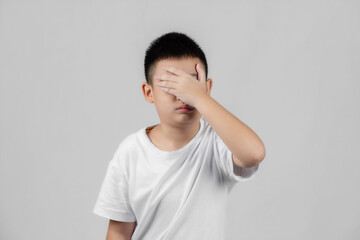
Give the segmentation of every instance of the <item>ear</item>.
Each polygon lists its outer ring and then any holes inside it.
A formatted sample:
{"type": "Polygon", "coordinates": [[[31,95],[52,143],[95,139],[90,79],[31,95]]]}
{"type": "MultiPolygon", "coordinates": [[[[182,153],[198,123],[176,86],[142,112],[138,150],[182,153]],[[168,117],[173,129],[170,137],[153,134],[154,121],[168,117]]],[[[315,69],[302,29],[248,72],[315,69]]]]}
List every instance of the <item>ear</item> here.
{"type": "Polygon", "coordinates": [[[206,88],[206,94],[209,95],[210,95],[211,90],[212,88],[213,80],[210,78],[208,78],[206,82],[206,86],[207,90],[206,88]]]}
{"type": "Polygon", "coordinates": [[[142,90],[144,96],[146,101],[150,103],[154,103],[153,89],[149,83],[145,82],[143,82],[141,86],[142,90]]]}

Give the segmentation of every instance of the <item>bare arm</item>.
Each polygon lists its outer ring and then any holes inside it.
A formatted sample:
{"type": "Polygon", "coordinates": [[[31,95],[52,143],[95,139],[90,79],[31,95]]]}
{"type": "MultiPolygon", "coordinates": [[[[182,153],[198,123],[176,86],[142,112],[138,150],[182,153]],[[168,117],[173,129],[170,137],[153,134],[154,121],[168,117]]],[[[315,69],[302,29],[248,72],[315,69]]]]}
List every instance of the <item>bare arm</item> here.
{"type": "Polygon", "coordinates": [[[265,157],[265,148],[263,143],[254,131],[253,131],[245,124],[236,117],[210,96],[205,94],[201,97],[199,97],[195,105],[198,110],[205,119],[211,126],[223,141],[232,153],[233,155],[233,160],[235,164],[241,167],[250,167],[260,163],[265,157]]]}
{"type": "Polygon", "coordinates": [[[206,75],[205,70],[199,61],[195,66],[198,77],[197,79],[193,77],[186,72],[177,68],[164,66],[161,68],[173,74],[172,75],[162,74],[154,78],[158,80],[155,84],[162,90],[178,97],[184,102],[195,107],[214,130],[229,149],[233,155],[233,162],[238,166],[246,168],[257,165],[265,158],[265,148],[263,143],[256,133],[216,101],[210,95],[210,90],[212,87],[212,78],[206,79],[206,75]]]}
{"type": "Polygon", "coordinates": [[[131,240],[131,237],[134,231],[136,226],[136,222],[123,222],[112,220],[110,218],[109,223],[108,230],[106,240],[131,240]]]}

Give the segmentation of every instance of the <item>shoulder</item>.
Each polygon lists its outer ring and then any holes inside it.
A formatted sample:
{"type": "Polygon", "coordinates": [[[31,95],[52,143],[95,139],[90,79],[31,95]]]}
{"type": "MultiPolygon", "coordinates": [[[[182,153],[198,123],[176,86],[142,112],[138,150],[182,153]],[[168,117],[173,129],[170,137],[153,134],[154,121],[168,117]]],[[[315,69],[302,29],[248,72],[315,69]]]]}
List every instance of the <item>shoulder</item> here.
{"type": "Polygon", "coordinates": [[[122,139],[121,138],[117,146],[113,157],[117,164],[122,165],[127,164],[128,160],[129,159],[133,157],[133,154],[137,152],[137,147],[139,144],[139,135],[140,131],[139,131],[131,133],[122,139]]]}
{"type": "Polygon", "coordinates": [[[210,137],[214,137],[216,134],[216,133],[208,122],[202,117],[200,121],[204,122],[203,123],[203,129],[202,134],[206,136],[206,137],[211,139],[210,137]]]}
{"type": "Polygon", "coordinates": [[[136,144],[138,137],[139,132],[135,132],[128,135],[120,141],[117,147],[116,152],[118,154],[127,152],[133,150],[136,146],[138,144],[136,144]]]}

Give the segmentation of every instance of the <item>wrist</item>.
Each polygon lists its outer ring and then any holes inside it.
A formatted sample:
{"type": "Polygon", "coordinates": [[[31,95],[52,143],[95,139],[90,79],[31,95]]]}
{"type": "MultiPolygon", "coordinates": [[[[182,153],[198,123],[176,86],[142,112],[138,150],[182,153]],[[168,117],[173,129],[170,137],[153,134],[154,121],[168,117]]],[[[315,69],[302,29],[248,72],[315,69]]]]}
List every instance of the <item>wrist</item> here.
{"type": "Polygon", "coordinates": [[[198,109],[202,107],[200,106],[202,106],[204,102],[208,101],[211,97],[205,93],[201,95],[196,99],[196,101],[194,103],[194,107],[198,109]]]}

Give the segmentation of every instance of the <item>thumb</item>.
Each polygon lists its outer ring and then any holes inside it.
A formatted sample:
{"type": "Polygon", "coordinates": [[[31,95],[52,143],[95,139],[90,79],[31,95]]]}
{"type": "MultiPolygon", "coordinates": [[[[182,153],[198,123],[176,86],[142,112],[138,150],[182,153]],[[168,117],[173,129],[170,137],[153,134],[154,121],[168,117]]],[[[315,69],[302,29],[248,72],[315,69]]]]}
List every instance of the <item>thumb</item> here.
{"type": "Polygon", "coordinates": [[[198,76],[198,78],[200,82],[201,83],[206,86],[206,78],[205,73],[200,64],[198,62],[196,65],[196,69],[198,76]]]}
{"type": "Polygon", "coordinates": [[[205,93],[209,92],[208,91],[206,82],[206,78],[205,71],[204,71],[199,63],[196,64],[196,69],[198,76],[198,78],[200,82],[204,87],[205,93]]]}

